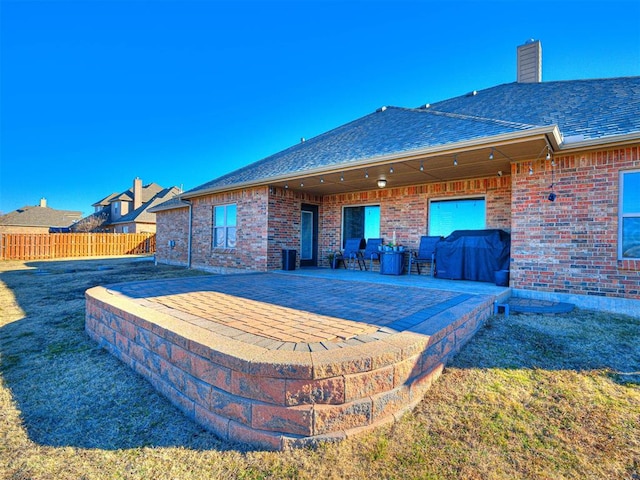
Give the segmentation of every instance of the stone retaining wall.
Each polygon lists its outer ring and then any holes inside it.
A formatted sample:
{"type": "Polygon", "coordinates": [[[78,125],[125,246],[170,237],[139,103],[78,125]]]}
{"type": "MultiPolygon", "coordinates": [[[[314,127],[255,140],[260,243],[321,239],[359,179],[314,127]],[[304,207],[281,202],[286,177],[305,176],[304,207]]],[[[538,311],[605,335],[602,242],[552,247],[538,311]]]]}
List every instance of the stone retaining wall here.
{"type": "Polygon", "coordinates": [[[90,337],[145,378],[188,416],[223,439],[275,450],[311,445],[319,441],[335,441],[395,420],[418,403],[431,384],[442,372],[444,365],[475,333],[492,311],[492,300],[488,297],[474,297],[459,305],[451,308],[404,332],[382,329],[374,334],[375,340],[354,343],[351,347],[314,351],[306,344],[296,344],[294,351],[270,350],[231,339],[138,304],[103,287],[95,287],[86,292],[86,330],[90,337]]]}

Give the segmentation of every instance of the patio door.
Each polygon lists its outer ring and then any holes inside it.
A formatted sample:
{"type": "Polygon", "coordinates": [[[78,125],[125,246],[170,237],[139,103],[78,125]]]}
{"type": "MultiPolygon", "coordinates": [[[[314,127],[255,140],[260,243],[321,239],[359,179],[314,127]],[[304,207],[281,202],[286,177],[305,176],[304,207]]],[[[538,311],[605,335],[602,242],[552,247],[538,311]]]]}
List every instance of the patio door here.
{"type": "Polygon", "coordinates": [[[301,204],[301,223],[300,266],[302,267],[317,266],[318,262],[318,205],[301,204]]]}

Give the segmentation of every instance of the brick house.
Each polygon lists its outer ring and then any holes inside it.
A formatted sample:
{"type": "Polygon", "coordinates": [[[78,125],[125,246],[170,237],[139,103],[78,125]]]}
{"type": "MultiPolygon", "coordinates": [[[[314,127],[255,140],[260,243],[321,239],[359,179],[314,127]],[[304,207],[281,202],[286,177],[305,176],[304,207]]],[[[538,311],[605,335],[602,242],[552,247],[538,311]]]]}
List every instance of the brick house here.
{"type": "Polygon", "coordinates": [[[81,229],[84,224],[86,230],[122,233],[156,233],[156,214],[149,211],[154,207],[170,200],[179,194],[180,190],[176,187],[165,188],[155,183],[143,185],[141,178],[135,178],[132,187],[120,193],[113,193],[93,204],[95,212],[84,219],[77,225],[81,229]]]}
{"type": "Polygon", "coordinates": [[[541,82],[541,43],[531,41],[517,48],[518,64],[517,81],[416,108],[386,107],[209,182],[157,207],[158,261],[221,272],[242,270],[265,271],[281,268],[281,249],[296,249],[299,266],[329,266],[327,255],[352,236],[393,238],[412,249],[417,247],[421,235],[446,235],[454,230],[496,228],[511,232],[510,286],[517,296],[569,301],[584,307],[635,313],[640,309],[640,77],[548,82],[541,82]]]}
{"type": "Polygon", "coordinates": [[[25,206],[1,216],[0,217],[0,233],[49,233],[51,229],[64,230],[68,229],[81,218],[82,212],[78,211],[60,210],[51,208],[47,206],[47,200],[43,197],[37,206],[25,206]]]}

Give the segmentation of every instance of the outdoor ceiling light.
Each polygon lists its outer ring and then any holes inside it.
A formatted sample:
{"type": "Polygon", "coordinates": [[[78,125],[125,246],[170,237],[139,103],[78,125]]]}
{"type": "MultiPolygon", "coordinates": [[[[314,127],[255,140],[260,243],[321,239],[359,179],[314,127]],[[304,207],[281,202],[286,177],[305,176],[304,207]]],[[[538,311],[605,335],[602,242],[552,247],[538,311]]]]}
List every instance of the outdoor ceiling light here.
{"type": "Polygon", "coordinates": [[[288,186],[288,183],[285,183],[284,188],[286,189],[290,188],[288,186]]]}
{"type": "Polygon", "coordinates": [[[341,174],[340,181],[344,181],[344,176],[345,175],[341,174]]]}
{"type": "Polygon", "coordinates": [[[304,187],[304,183],[302,181],[300,184],[300,187],[304,187]]]}
{"type": "Polygon", "coordinates": [[[500,177],[504,176],[503,175],[503,173],[501,170],[497,172],[497,176],[500,177]]]}
{"type": "Polygon", "coordinates": [[[458,165],[457,157],[457,153],[454,157],[453,165],[456,166],[458,165]]]}
{"type": "Polygon", "coordinates": [[[367,169],[365,169],[365,178],[369,178],[369,175],[367,169]]]}
{"type": "Polygon", "coordinates": [[[530,164],[529,169],[529,175],[533,175],[534,172],[532,167],[530,164]]]}
{"type": "Polygon", "coordinates": [[[324,183],[324,180],[322,176],[320,179],[320,183],[324,183]]]}
{"type": "Polygon", "coordinates": [[[494,150],[492,146],[489,157],[489,160],[493,160],[494,158],[494,150]]]}
{"type": "Polygon", "coordinates": [[[381,188],[382,188],[386,187],[387,183],[386,179],[379,179],[377,182],[378,187],[381,188]]]}
{"type": "Polygon", "coordinates": [[[420,171],[424,171],[424,167],[423,162],[422,160],[420,163],[420,171]]]}
{"type": "Polygon", "coordinates": [[[394,173],[394,169],[392,165],[389,170],[389,173],[393,174],[394,173]]]}

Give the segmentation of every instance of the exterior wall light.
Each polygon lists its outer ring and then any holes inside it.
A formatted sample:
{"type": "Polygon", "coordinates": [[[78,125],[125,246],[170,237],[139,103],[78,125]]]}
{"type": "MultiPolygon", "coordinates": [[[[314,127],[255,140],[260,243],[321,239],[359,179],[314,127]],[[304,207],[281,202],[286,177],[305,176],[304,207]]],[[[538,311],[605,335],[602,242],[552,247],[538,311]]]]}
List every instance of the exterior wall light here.
{"type": "Polygon", "coordinates": [[[386,179],[379,179],[377,182],[378,187],[381,188],[385,188],[387,184],[387,183],[386,179]]]}

